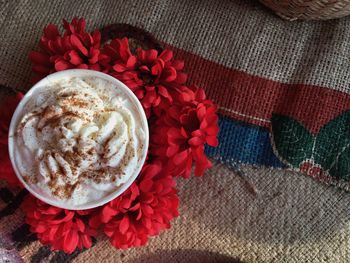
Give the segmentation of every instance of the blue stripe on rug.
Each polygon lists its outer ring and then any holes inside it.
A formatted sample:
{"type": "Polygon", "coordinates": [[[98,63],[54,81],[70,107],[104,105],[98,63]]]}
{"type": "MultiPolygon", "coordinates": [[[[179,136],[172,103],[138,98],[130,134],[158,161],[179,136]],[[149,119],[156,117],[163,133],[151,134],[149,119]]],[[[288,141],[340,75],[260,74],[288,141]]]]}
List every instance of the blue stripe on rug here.
{"type": "Polygon", "coordinates": [[[206,152],[209,157],[221,157],[225,162],[240,163],[273,167],[285,167],[285,165],[277,158],[272,149],[269,131],[265,128],[236,121],[226,117],[220,116],[219,121],[220,130],[219,137],[219,146],[215,148],[213,147],[206,147],[206,152]]]}

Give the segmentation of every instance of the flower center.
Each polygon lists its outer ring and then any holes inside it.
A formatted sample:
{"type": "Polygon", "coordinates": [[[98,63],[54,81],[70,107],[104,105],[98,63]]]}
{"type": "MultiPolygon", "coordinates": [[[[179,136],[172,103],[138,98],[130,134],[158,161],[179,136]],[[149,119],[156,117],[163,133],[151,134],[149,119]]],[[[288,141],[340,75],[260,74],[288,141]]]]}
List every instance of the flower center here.
{"type": "Polygon", "coordinates": [[[139,77],[143,82],[146,85],[153,85],[155,81],[156,77],[151,74],[147,72],[140,72],[139,77]]]}

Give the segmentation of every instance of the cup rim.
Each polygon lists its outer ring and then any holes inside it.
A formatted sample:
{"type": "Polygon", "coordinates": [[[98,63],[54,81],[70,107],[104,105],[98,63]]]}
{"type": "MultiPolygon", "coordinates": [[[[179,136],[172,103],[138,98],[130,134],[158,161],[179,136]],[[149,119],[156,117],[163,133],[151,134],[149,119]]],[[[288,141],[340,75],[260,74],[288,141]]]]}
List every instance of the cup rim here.
{"type": "Polygon", "coordinates": [[[29,89],[17,106],[10,123],[8,138],[8,147],[11,163],[17,177],[26,189],[37,198],[46,203],[60,208],[72,210],[82,210],[94,208],[101,206],[109,202],[124,193],[136,179],[140,172],[145,162],[147,155],[149,143],[149,128],[145,112],[139,100],[131,90],[123,83],[114,77],[98,71],[85,69],[70,69],[53,73],[42,79],[29,89]],[[15,139],[14,137],[19,119],[23,113],[23,108],[31,97],[34,91],[42,87],[55,81],[69,77],[88,77],[86,76],[100,78],[110,82],[115,85],[129,96],[140,114],[141,118],[141,122],[144,129],[145,136],[144,145],[142,153],[142,157],[138,163],[139,165],[132,176],[127,181],[117,188],[117,190],[98,200],[80,205],[71,205],[48,198],[35,191],[23,178],[18,168],[14,157],[15,143],[15,139]]]}

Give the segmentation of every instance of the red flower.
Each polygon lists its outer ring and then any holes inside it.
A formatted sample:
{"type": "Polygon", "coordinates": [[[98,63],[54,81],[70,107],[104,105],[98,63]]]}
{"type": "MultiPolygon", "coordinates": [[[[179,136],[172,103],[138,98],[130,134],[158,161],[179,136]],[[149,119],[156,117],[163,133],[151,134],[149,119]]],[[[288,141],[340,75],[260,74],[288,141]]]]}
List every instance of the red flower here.
{"type": "Polygon", "coordinates": [[[149,50],[144,50],[140,48],[137,51],[137,55],[133,55],[130,51],[127,38],[114,40],[104,48],[104,56],[109,58],[104,61],[105,68],[111,75],[124,82],[135,94],[140,100],[146,112],[149,117],[152,107],[158,116],[161,111],[172,103],[173,99],[171,93],[172,91],[186,82],[187,74],[182,72],[184,65],[183,61],[174,60],[172,51],[168,50],[164,50],[160,55],[158,51],[153,49],[149,50]]]}
{"type": "Polygon", "coordinates": [[[207,158],[204,152],[204,145],[207,144],[214,147],[218,145],[217,135],[219,130],[218,125],[218,117],[216,113],[216,106],[210,100],[206,100],[204,91],[196,87],[186,88],[186,93],[181,93],[177,99],[183,103],[175,104],[169,108],[163,119],[160,119],[152,129],[153,135],[151,139],[151,147],[150,151],[154,156],[170,158],[169,165],[174,175],[178,175],[189,178],[194,160],[196,164],[195,171],[195,176],[202,176],[205,170],[211,167],[211,163],[207,158]]]}
{"type": "MultiPolygon", "coordinates": [[[[54,250],[62,250],[69,254],[77,249],[88,248],[92,246],[92,237],[96,236],[97,228],[101,227],[110,240],[113,246],[124,249],[132,247],[145,245],[149,237],[157,234],[170,227],[170,221],[178,215],[179,201],[175,187],[174,176],[190,177],[193,162],[195,162],[195,175],[202,175],[211,165],[204,152],[205,143],[216,147],[218,130],[216,107],[211,101],[207,99],[202,88],[184,86],[188,76],[183,72],[184,65],[183,61],[175,60],[170,50],[165,50],[159,54],[155,49],[145,50],[138,48],[136,53],[130,51],[128,38],[115,39],[101,47],[100,33],[96,31],[90,34],[85,31],[85,20],[74,18],[70,24],[63,19],[64,34],[60,34],[56,25],[47,25],[39,44],[39,51],[32,51],[29,56],[38,80],[53,72],[73,68],[88,68],[108,73],[126,84],[140,100],[148,117],[154,114],[149,120],[151,132],[151,143],[147,160],[138,178],[123,194],[102,207],[91,210],[77,211],[62,209],[49,205],[30,195],[22,205],[27,222],[43,244],[50,244],[54,250]]],[[[10,181],[15,178],[8,156],[7,141],[8,125],[13,111],[9,113],[8,109],[0,112],[0,155],[0,171],[5,170],[0,175],[10,181]]]]}
{"type": "Polygon", "coordinates": [[[173,93],[175,102],[181,104],[186,104],[191,103],[197,105],[197,104],[205,101],[206,99],[206,95],[203,89],[198,87],[194,85],[189,87],[185,86],[181,86],[177,88],[175,93],[173,93]]]}
{"type": "Polygon", "coordinates": [[[109,44],[105,44],[102,52],[103,56],[101,60],[101,64],[103,67],[103,71],[109,73],[116,78],[121,81],[128,86],[132,90],[139,86],[143,84],[142,80],[138,78],[138,75],[136,71],[136,64],[137,60],[136,56],[132,55],[129,47],[129,43],[127,37],[122,39],[116,39],[112,40],[109,44]]]}
{"type": "Polygon", "coordinates": [[[9,185],[16,186],[22,186],[16,175],[14,171],[9,157],[8,148],[8,138],[9,128],[12,116],[18,104],[23,97],[23,93],[17,93],[16,96],[9,97],[4,100],[0,107],[0,179],[3,179],[7,181],[9,185]]]}
{"type": "Polygon", "coordinates": [[[74,211],[58,208],[45,203],[31,195],[29,195],[22,204],[22,208],[26,215],[26,223],[30,225],[30,230],[37,234],[38,239],[44,244],[49,244],[52,246],[52,250],[62,250],[66,253],[71,253],[76,250],[76,248],[82,249],[83,248],[90,248],[92,245],[92,237],[96,236],[97,232],[88,225],[85,222],[93,210],[74,211]]]}
{"type": "Polygon", "coordinates": [[[110,239],[113,246],[124,249],[131,247],[144,245],[147,241],[149,236],[157,235],[162,230],[170,227],[170,222],[174,217],[178,216],[178,206],[179,202],[176,192],[174,179],[163,168],[160,162],[156,161],[154,163],[145,165],[142,170],[139,179],[123,194],[103,207],[98,216],[91,219],[90,225],[96,227],[101,224],[104,224],[104,232],[110,239]]]}
{"type": "Polygon", "coordinates": [[[44,33],[39,42],[40,51],[31,51],[29,57],[33,64],[32,69],[37,75],[34,80],[37,81],[49,74],[58,71],[74,68],[89,69],[100,70],[99,60],[100,58],[100,32],[96,31],[91,34],[85,31],[85,20],[82,18],[74,18],[70,24],[65,20],[63,20],[63,24],[65,31],[63,37],[59,32],[57,26],[50,24],[44,29],[44,33]]]}

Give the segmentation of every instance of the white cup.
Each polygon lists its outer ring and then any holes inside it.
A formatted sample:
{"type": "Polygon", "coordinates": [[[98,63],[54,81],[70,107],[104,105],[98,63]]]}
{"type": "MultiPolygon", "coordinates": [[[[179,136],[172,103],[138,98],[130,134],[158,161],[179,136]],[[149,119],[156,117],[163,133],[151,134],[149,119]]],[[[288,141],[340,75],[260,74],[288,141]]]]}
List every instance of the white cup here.
{"type": "Polygon", "coordinates": [[[18,178],[27,190],[37,198],[51,205],[62,208],[72,210],[80,210],[94,208],[103,205],[119,196],[134,182],[141,170],[146,159],[149,142],[149,130],[146,116],[141,104],[132,91],[124,84],[118,80],[104,73],[92,70],[74,69],[57,72],[49,75],[34,85],[25,95],[17,107],[12,117],[11,124],[10,123],[8,143],[10,159],[15,172],[18,178]],[[65,204],[63,199],[48,198],[37,191],[29,184],[24,180],[17,165],[14,157],[16,144],[15,137],[14,138],[19,123],[24,114],[23,109],[26,104],[31,98],[36,90],[49,85],[54,82],[71,77],[93,77],[105,80],[113,84],[117,89],[121,90],[136,107],[137,111],[141,117],[140,124],[144,131],[145,139],[142,143],[144,145],[140,160],[138,163],[138,167],[135,168],[135,173],[131,175],[127,181],[118,187],[116,191],[106,196],[99,200],[75,206],[65,204]]]}

